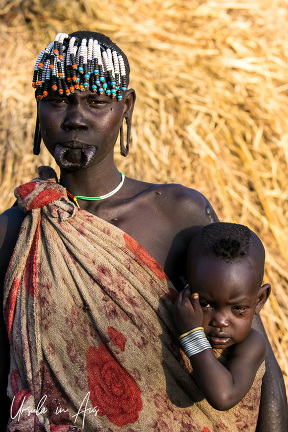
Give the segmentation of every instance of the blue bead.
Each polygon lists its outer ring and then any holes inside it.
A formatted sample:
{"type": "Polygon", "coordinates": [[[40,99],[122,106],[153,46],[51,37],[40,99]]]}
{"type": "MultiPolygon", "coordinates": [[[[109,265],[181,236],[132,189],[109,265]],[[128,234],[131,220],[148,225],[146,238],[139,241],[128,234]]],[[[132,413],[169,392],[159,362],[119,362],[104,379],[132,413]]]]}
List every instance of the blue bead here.
{"type": "Polygon", "coordinates": [[[79,72],[83,72],[84,69],[81,67],[78,68],[79,72]]]}
{"type": "Polygon", "coordinates": [[[100,88],[98,89],[101,94],[104,90],[103,88],[102,88],[100,88]]]}
{"type": "Polygon", "coordinates": [[[99,70],[95,70],[93,71],[95,74],[99,74],[99,70]]]}
{"type": "Polygon", "coordinates": [[[90,75],[89,74],[85,74],[84,77],[85,78],[89,79],[90,75]]]}
{"type": "Polygon", "coordinates": [[[128,89],[126,87],[122,87],[122,91],[126,91],[128,89]]]}
{"type": "Polygon", "coordinates": [[[116,90],[115,89],[111,89],[111,93],[116,93],[116,90]]]}
{"type": "Polygon", "coordinates": [[[97,86],[96,85],[92,85],[92,88],[93,90],[97,88],[97,86]]]}
{"type": "Polygon", "coordinates": [[[118,99],[122,99],[122,95],[118,95],[117,98],[118,99]]]}
{"type": "Polygon", "coordinates": [[[104,77],[100,77],[100,81],[105,81],[105,78],[104,77]]]}
{"type": "Polygon", "coordinates": [[[89,86],[89,83],[84,82],[84,86],[87,86],[85,87],[89,86]]]}
{"type": "Polygon", "coordinates": [[[114,82],[111,82],[111,85],[116,85],[116,82],[112,81],[114,82]]]}
{"type": "Polygon", "coordinates": [[[103,88],[107,88],[107,83],[103,83],[103,88]]]}
{"type": "Polygon", "coordinates": [[[96,84],[100,85],[100,81],[98,80],[96,80],[96,84]]]}

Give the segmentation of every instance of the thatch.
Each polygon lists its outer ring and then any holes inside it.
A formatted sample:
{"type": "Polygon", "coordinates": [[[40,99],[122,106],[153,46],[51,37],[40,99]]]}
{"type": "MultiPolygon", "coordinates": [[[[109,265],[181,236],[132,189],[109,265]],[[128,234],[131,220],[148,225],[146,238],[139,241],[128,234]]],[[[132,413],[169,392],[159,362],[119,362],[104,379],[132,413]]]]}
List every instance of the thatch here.
{"type": "Polygon", "coordinates": [[[31,150],[35,118],[35,105],[31,82],[35,58],[43,47],[60,31],[70,32],[79,29],[87,29],[104,32],[117,42],[128,55],[131,65],[131,85],[136,89],[138,100],[135,111],[131,152],[126,160],[116,155],[118,166],[126,175],[152,182],[178,182],[199,190],[210,200],[221,220],[246,224],[261,236],[267,251],[265,282],[271,282],[273,290],[270,300],[263,311],[262,317],[275,353],[283,372],[288,390],[288,265],[288,199],[288,124],[287,120],[288,104],[288,46],[287,29],[288,5],[286,0],[243,0],[239,1],[171,0],[89,0],[56,1],[52,0],[1,0],[1,25],[1,160],[0,180],[2,185],[1,211],[14,203],[13,190],[15,186],[35,176],[36,167],[41,164],[53,164],[48,153],[43,148],[40,157],[34,157],[31,150]]]}

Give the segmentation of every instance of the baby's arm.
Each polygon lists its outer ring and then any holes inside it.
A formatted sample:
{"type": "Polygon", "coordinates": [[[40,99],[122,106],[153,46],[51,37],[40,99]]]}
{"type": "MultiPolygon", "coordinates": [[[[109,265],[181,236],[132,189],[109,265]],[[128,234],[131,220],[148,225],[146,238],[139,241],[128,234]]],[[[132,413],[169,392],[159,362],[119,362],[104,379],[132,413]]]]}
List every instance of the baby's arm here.
{"type": "MultiPolygon", "coordinates": [[[[209,403],[217,410],[226,410],[231,408],[237,404],[244,397],[251,387],[258,369],[264,359],[266,351],[266,344],[262,335],[257,331],[252,329],[247,338],[240,343],[229,347],[230,354],[228,364],[224,367],[216,358],[211,348],[207,349],[190,357],[191,363],[197,383],[209,403]]],[[[174,305],[173,316],[176,324],[181,334],[197,327],[202,326],[203,314],[198,298],[198,294],[191,294],[189,289],[185,289],[179,295],[174,305]]]]}

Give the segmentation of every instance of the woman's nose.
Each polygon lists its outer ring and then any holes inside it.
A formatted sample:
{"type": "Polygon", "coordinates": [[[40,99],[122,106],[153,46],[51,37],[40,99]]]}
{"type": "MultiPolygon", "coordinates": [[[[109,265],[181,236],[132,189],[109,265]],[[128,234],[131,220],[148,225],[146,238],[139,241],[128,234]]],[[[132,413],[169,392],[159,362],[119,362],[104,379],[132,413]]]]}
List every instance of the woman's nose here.
{"type": "Polygon", "coordinates": [[[62,124],[63,128],[66,130],[87,129],[87,122],[84,115],[81,112],[77,106],[72,106],[67,109],[65,118],[62,124]]]}

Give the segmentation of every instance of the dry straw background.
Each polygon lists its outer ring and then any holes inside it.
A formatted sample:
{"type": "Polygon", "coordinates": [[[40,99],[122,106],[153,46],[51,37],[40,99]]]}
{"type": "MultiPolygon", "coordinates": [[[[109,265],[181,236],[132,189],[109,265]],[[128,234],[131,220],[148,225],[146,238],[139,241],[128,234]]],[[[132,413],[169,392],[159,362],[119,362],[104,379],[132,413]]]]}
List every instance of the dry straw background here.
{"type": "Polygon", "coordinates": [[[116,150],[117,165],[126,175],[152,182],[177,182],[199,190],[210,200],[221,220],[246,224],[261,236],[267,251],[265,282],[270,282],[273,289],[269,302],[263,311],[262,317],[288,389],[288,248],[288,97],[288,39],[287,34],[288,0],[242,0],[238,1],[172,0],[36,0],[1,0],[0,14],[1,101],[0,131],[1,137],[0,155],[1,211],[13,204],[13,187],[34,177],[38,165],[54,163],[43,147],[39,158],[32,155],[32,139],[35,121],[35,103],[31,83],[35,59],[38,54],[54,37],[56,33],[87,29],[103,32],[117,42],[128,55],[131,65],[131,85],[136,89],[138,100],[134,117],[131,153],[124,160],[116,150]]]}

